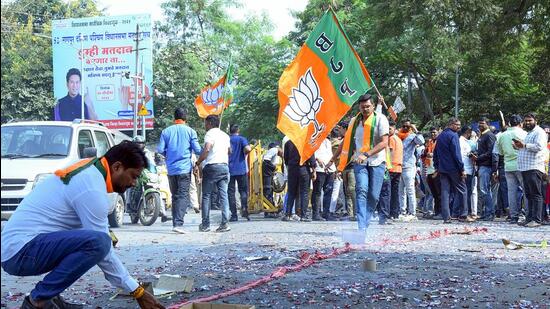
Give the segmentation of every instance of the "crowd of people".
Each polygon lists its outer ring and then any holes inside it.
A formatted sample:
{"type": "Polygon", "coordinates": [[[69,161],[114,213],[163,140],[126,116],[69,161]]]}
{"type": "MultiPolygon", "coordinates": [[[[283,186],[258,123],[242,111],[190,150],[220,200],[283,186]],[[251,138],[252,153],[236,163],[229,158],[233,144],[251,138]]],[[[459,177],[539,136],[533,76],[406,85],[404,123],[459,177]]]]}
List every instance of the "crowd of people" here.
{"type": "MultiPolygon", "coordinates": [[[[310,158],[302,161],[297,146],[286,136],[280,146],[276,141],[270,144],[262,159],[263,193],[268,201],[273,203],[274,174],[281,157],[287,181],[287,192],[281,213],[283,221],[355,220],[360,230],[366,230],[373,219],[383,226],[396,220],[413,221],[420,218],[439,220],[449,224],[454,220],[467,223],[478,220],[491,221],[498,217],[511,223],[533,228],[549,223],[549,128],[538,126],[536,114],[514,115],[497,131],[486,117],[479,118],[476,128],[461,124],[459,119],[451,118],[444,130],[433,127],[424,136],[409,119],[402,119],[400,129],[375,108],[372,96],[366,93],[358,99],[359,112],[347,122],[340,122],[310,158]]],[[[103,157],[82,160],[67,168],[59,170],[42,182],[23,200],[2,231],[2,268],[11,275],[26,276],[48,273],[24,300],[22,308],[80,308],[84,306],[67,303],[60,294],[97,263],[111,283],[131,293],[142,308],[165,308],[132,277],[112,249],[107,217],[109,209],[108,193],[122,193],[136,185],[139,175],[154,165],[152,156],[144,151],[144,141],[139,139],[133,142],[124,142],[111,148],[103,157]]],[[[198,193],[200,187],[201,232],[210,232],[210,211],[216,203],[223,213],[216,232],[230,232],[229,222],[239,220],[239,204],[241,217],[250,220],[248,209],[248,175],[247,156],[255,145],[240,135],[239,125],[230,125],[230,136],[220,129],[220,118],[214,114],[206,117],[204,143],[200,144],[195,130],[186,124],[186,110],[179,108],[174,111],[174,124],[163,130],[156,150],[164,156],[172,199],[172,221],[174,233],[186,233],[183,227],[186,210],[192,207],[199,211],[198,193]],[[241,200],[237,204],[237,191],[241,200]]],[[[169,219],[163,212],[163,222],[169,219]]]]}
{"type": "MultiPolygon", "coordinates": [[[[281,143],[271,142],[263,158],[263,194],[273,204],[273,181],[278,157],[282,158],[287,189],[280,215],[283,221],[324,221],[347,220],[358,221],[358,229],[366,229],[374,218],[382,225],[398,221],[414,221],[420,219],[441,220],[445,223],[504,220],[529,227],[536,227],[549,222],[548,170],[549,152],[548,137],[550,130],[538,126],[536,114],[513,115],[496,131],[487,117],[480,117],[475,128],[461,124],[460,119],[452,118],[444,129],[432,127],[423,135],[410,119],[402,119],[400,127],[376,110],[372,95],[366,94],[359,98],[359,113],[348,121],[341,121],[320,145],[313,155],[303,163],[296,145],[286,136],[281,143]]],[[[196,132],[185,124],[185,110],[179,109],[175,112],[176,123],[163,131],[157,151],[165,156],[174,200],[172,211],[175,232],[184,233],[181,227],[186,210],[189,205],[189,186],[191,171],[202,170],[202,193],[201,202],[202,222],[199,231],[210,231],[209,213],[214,201],[223,212],[218,232],[230,231],[229,222],[239,220],[237,193],[240,198],[240,216],[249,220],[248,207],[248,170],[246,157],[253,147],[241,134],[237,125],[230,126],[230,136],[219,129],[219,117],[211,115],[205,121],[207,131],[202,148],[198,143],[196,132]],[[192,152],[200,156],[196,163],[192,163],[192,152]]],[[[379,105],[384,99],[379,97],[379,105]]]]}

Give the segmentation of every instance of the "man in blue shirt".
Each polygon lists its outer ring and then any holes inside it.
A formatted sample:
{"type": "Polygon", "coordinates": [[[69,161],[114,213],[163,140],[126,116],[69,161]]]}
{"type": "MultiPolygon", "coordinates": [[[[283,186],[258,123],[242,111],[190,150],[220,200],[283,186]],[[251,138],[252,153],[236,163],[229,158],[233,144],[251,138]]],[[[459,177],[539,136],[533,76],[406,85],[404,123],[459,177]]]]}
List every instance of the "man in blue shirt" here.
{"type": "Polygon", "coordinates": [[[233,124],[230,128],[230,137],[231,153],[229,156],[229,168],[230,178],[228,190],[228,196],[231,215],[230,221],[237,221],[238,219],[236,206],[235,185],[237,182],[240,197],[242,216],[249,220],[247,200],[248,198],[248,185],[247,172],[246,155],[252,150],[246,138],[240,135],[239,125],[233,124]]]}
{"type": "Polygon", "coordinates": [[[455,118],[451,118],[446,129],[438,136],[433,155],[435,170],[440,175],[441,189],[441,213],[445,223],[451,223],[450,216],[450,194],[453,187],[455,191],[455,198],[459,200],[461,206],[459,220],[463,222],[472,222],[472,220],[468,215],[468,210],[466,181],[466,175],[460,149],[459,137],[457,133],[461,127],[460,119],[455,118]]]}
{"type": "Polygon", "coordinates": [[[186,125],[186,111],[182,108],[177,108],[174,113],[174,124],[163,130],[161,134],[157,149],[157,152],[165,156],[169,181],[169,185],[172,196],[172,211],[173,231],[177,233],[184,234],[185,232],[182,227],[184,222],[184,218],[187,209],[190,205],[190,188],[191,174],[193,166],[191,160],[192,153],[201,154],[201,147],[198,142],[197,134],[195,130],[186,125]]]}

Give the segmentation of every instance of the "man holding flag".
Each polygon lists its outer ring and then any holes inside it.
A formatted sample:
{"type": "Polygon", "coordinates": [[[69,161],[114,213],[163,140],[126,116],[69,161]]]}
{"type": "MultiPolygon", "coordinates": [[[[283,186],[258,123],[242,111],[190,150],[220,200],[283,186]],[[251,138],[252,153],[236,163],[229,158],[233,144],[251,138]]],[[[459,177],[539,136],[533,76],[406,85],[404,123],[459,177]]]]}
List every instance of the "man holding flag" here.
{"type": "Polygon", "coordinates": [[[339,166],[340,172],[353,160],[357,165],[355,172],[359,229],[366,229],[370,213],[367,209],[367,196],[369,196],[369,209],[374,209],[380,192],[385,166],[385,149],[388,139],[388,120],[380,113],[375,113],[373,103],[369,94],[364,94],[374,86],[369,74],[333,11],[328,9],[313,30],[293,61],[285,70],[280,78],[278,95],[280,106],[277,128],[291,140],[296,147],[300,156],[299,164],[303,164],[319,147],[321,143],[355,102],[359,101],[361,113],[354,118],[354,124],[349,126],[339,166]],[[377,184],[376,178],[380,179],[377,184]]]}
{"type": "MultiPolygon", "coordinates": [[[[349,162],[353,162],[356,185],[357,217],[359,230],[364,230],[368,227],[370,220],[378,202],[384,177],[386,162],[386,146],[388,145],[389,125],[387,118],[382,114],[374,111],[374,106],[371,95],[367,93],[361,96],[358,101],[360,112],[351,120],[345,135],[338,168],[341,172],[349,162]]],[[[383,100],[382,96],[378,99],[383,100]]]]}
{"type": "Polygon", "coordinates": [[[306,41],[295,58],[283,73],[279,81],[278,95],[280,106],[277,128],[292,140],[298,151],[301,159],[299,163],[302,164],[311,157],[341,118],[345,115],[360,96],[374,86],[368,72],[355,51],[332,10],[327,10],[306,41]]]}

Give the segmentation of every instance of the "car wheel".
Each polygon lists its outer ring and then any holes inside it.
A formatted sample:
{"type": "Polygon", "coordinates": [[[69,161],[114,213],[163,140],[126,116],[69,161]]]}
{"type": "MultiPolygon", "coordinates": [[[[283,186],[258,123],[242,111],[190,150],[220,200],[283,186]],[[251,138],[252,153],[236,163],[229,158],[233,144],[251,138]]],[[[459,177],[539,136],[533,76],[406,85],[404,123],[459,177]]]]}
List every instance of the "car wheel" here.
{"type": "Polygon", "coordinates": [[[122,226],[123,222],[125,205],[124,204],[124,200],[121,195],[118,195],[117,198],[116,202],[115,207],[112,213],[108,215],[109,225],[113,228],[117,228],[122,226]]]}

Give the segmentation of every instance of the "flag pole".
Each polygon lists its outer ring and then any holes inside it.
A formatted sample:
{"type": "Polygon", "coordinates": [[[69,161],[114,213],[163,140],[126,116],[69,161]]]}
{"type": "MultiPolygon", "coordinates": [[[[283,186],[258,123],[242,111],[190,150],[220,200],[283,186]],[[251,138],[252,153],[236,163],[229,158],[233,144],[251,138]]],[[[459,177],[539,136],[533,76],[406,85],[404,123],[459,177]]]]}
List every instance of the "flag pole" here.
{"type": "MultiPolygon", "coordinates": [[[[373,81],[373,86],[378,96],[378,97],[382,97],[381,93],[379,91],[375,83],[373,81]]],[[[385,101],[382,100],[382,105],[383,103],[384,108],[386,108],[386,111],[388,109],[387,104],[386,106],[385,101]]]]}
{"type": "Polygon", "coordinates": [[[220,129],[222,128],[222,124],[223,114],[225,110],[226,98],[227,93],[227,89],[228,79],[227,81],[228,77],[229,79],[228,72],[231,68],[232,60],[232,54],[230,51],[230,60],[228,68],[226,72],[226,75],[224,83],[223,96],[223,101],[222,110],[220,116],[220,129]]]}

